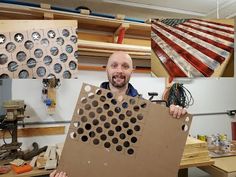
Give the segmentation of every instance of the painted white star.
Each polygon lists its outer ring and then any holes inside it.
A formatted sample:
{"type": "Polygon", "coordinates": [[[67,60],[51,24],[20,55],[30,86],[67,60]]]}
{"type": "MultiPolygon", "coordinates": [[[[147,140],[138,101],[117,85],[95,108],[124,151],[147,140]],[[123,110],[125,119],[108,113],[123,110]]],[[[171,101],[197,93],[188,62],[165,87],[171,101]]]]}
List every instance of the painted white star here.
{"type": "Polygon", "coordinates": [[[5,38],[4,37],[0,37],[0,44],[3,44],[5,42],[5,38]]]}
{"type": "Polygon", "coordinates": [[[19,42],[23,41],[22,36],[20,35],[18,35],[16,36],[17,42],[19,42]]]}
{"type": "Polygon", "coordinates": [[[38,33],[34,33],[32,37],[33,37],[33,40],[39,40],[40,36],[38,33]]]}
{"type": "Polygon", "coordinates": [[[53,32],[49,32],[49,34],[47,34],[51,37],[49,38],[54,38],[55,37],[55,33],[53,32]]]}

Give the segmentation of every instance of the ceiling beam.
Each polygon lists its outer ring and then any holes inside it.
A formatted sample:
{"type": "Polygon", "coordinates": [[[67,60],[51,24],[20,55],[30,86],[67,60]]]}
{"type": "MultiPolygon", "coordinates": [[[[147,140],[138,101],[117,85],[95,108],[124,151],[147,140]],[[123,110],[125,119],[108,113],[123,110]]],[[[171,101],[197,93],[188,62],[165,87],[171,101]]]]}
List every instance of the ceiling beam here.
{"type": "Polygon", "coordinates": [[[188,15],[199,16],[203,17],[207,15],[203,13],[196,12],[185,10],[178,9],[165,7],[153,5],[137,3],[124,1],[118,0],[103,0],[103,2],[111,3],[116,4],[129,6],[134,7],[144,8],[149,9],[163,11],[175,13],[184,14],[188,15]]]}

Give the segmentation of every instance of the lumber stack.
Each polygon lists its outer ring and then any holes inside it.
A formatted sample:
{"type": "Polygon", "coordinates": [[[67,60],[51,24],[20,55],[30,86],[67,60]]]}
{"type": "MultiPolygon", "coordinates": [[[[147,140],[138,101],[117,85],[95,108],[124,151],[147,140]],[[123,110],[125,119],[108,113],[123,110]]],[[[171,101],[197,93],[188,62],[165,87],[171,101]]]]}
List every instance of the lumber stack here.
{"type": "Polygon", "coordinates": [[[186,143],[184,151],[181,162],[181,166],[187,165],[188,164],[203,163],[211,161],[210,156],[209,158],[209,153],[207,143],[203,141],[190,137],[188,137],[186,143]]]}

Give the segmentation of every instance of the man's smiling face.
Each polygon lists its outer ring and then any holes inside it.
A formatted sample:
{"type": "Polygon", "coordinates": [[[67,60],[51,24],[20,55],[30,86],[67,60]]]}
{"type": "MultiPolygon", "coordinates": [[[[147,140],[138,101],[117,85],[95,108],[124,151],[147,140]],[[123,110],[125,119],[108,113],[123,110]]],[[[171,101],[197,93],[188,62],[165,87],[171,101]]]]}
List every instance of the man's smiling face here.
{"type": "Polygon", "coordinates": [[[107,73],[109,82],[111,83],[113,87],[119,88],[123,88],[129,83],[130,77],[132,73],[133,69],[132,60],[128,54],[124,52],[114,52],[110,57],[108,61],[107,68],[107,73]]]}

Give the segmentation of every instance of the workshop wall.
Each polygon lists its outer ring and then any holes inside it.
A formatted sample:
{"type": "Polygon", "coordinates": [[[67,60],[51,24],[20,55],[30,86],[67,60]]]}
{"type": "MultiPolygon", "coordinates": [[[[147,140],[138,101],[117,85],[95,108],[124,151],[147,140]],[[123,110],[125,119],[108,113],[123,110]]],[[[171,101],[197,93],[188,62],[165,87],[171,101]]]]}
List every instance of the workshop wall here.
{"type": "MultiPolygon", "coordinates": [[[[41,122],[62,121],[66,121],[71,120],[72,116],[79,94],[82,83],[85,82],[93,85],[98,86],[104,81],[107,80],[106,74],[105,72],[85,71],[79,71],[79,75],[78,79],[72,80],[61,80],[61,86],[57,90],[57,102],[56,113],[53,115],[48,115],[44,104],[41,98],[41,91],[43,87],[42,84],[42,80],[32,80],[28,79],[24,80],[13,80],[12,87],[12,99],[23,99],[27,106],[25,114],[31,117],[24,122],[41,122]]],[[[165,85],[165,79],[159,79],[154,77],[150,77],[150,74],[142,74],[134,73],[132,79],[131,77],[131,82],[138,90],[143,96],[143,97],[149,99],[147,92],[158,92],[159,94],[158,99],[161,99],[161,93],[163,92],[165,85]]],[[[65,138],[65,135],[47,136],[40,137],[22,138],[18,140],[23,142],[23,147],[30,147],[33,141],[37,141],[41,147],[47,144],[52,144],[56,143],[63,142],[65,138]]],[[[67,132],[69,124],[67,123],[66,131],[67,132]]],[[[45,125],[48,126],[55,126],[53,125],[45,125]]]]}

